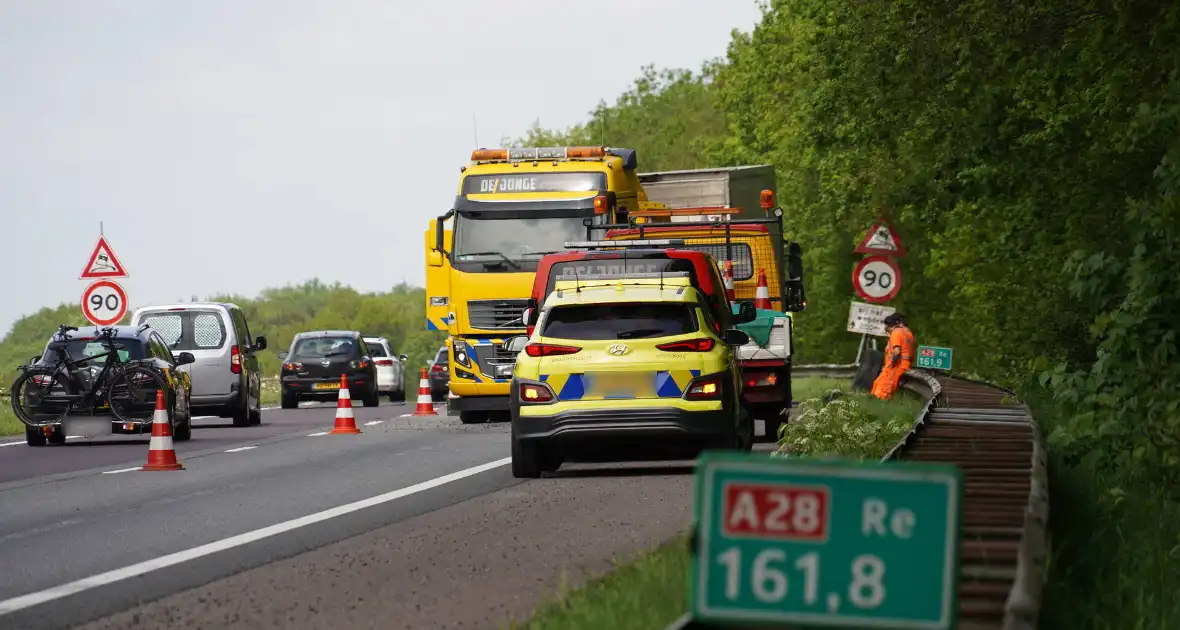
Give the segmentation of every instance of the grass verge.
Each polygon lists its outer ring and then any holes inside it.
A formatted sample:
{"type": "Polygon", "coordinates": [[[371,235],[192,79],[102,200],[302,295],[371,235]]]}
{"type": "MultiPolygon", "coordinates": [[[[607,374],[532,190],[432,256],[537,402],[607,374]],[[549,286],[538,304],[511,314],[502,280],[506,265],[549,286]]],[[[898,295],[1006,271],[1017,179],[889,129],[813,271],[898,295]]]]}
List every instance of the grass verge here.
{"type": "MultiPolygon", "coordinates": [[[[1180,507],[1174,489],[1167,488],[1159,479],[1104,470],[1093,455],[1070,461],[1048,445],[1051,538],[1040,625],[1043,630],[1168,630],[1180,627],[1180,598],[1175,597],[1180,584],[1180,507]]],[[[1045,435],[1049,434],[1059,418],[1053,406],[1033,395],[1028,401],[1045,435]]]]}
{"type": "Polygon", "coordinates": [[[11,399],[3,395],[0,399],[0,437],[16,436],[24,434],[24,425],[17,418],[11,407],[11,399]]]}
{"type": "Polygon", "coordinates": [[[558,595],[540,607],[527,622],[511,622],[505,627],[511,630],[621,630],[634,629],[651,630],[665,627],[686,611],[686,577],[689,569],[688,538],[681,536],[651,551],[639,555],[632,561],[620,564],[614,571],[575,590],[560,589],[558,595]]]}
{"type": "MultiPolygon", "coordinates": [[[[687,581],[690,559],[686,538],[681,536],[620,566],[610,573],[572,591],[561,589],[552,600],[541,605],[527,621],[512,623],[505,627],[515,630],[658,630],[672,623],[687,610],[687,581]]],[[[851,391],[850,381],[831,378],[802,378],[793,382],[794,398],[801,401],[796,415],[802,422],[793,421],[785,426],[779,452],[797,454],[834,453],[853,458],[880,457],[909,429],[922,405],[916,397],[900,394],[892,401],[881,401],[865,393],[851,391]],[[835,389],[844,394],[830,405],[822,405],[821,397],[835,389]]]]}

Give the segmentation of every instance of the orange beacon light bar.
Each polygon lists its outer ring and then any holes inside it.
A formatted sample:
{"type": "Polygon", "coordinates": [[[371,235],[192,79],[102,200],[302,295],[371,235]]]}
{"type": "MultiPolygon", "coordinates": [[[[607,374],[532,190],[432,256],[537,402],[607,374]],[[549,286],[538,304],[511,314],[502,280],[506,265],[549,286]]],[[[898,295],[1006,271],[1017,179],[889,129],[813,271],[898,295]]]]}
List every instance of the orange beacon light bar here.
{"type": "Polygon", "coordinates": [[[606,157],[606,147],[582,146],[575,147],[540,147],[497,149],[478,149],[472,152],[471,160],[475,162],[490,161],[522,161],[545,160],[590,159],[606,157]]]}

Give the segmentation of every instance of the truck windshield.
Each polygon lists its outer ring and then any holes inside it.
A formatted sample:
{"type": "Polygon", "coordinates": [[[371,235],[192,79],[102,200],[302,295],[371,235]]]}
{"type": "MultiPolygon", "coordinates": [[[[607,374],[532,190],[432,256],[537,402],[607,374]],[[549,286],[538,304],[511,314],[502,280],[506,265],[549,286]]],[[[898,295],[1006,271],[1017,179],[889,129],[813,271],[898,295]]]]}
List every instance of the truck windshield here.
{"type": "Polygon", "coordinates": [[[455,218],[454,237],[454,254],[457,260],[476,260],[506,258],[513,260],[524,258],[534,258],[549,252],[563,251],[565,241],[586,241],[586,229],[583,224],[584,217],[528,218],[496,219],[487,218],[475,219],[460,215],[455,218]]]}

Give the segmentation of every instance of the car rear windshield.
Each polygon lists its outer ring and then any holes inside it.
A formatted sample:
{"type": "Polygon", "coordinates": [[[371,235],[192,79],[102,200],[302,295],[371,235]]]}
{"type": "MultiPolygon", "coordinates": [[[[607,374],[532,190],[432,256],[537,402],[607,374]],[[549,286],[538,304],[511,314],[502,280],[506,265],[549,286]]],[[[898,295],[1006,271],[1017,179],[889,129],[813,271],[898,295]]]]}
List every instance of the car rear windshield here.
{"type": "Polygon", "coordinates": [[[297,340],[291,353],[291,359],[302,360],[309,360],[335,357],[354,356],[356,352],[356,339],[351,337],[317,337],[297,340]]]}
{"type": "Polygon", "coordinates": [[[192,309],[191,310],[150,312],[142,317],[141,322],[147,324],[157,331],[174,352],[197,350],[214,350],[222,347],[226,340],[226,331],[220,311],[192,309]]]}
{"type": "MultiPolygon", "coordinates": [[[[95,357],[110,352],[105,343],[95,340],[75,339],[64,343],[56,342],[49,344],[43,356],[43,360],[49,363],[55,363],[57,359],[56,349],[65,346],[70,361],[78,361],[87,357],[95,357]]],[[[144,359],[146,355],[144,344],[137,339],[115,338],[114,344],[122,361],[139,360],[144,359]]],[[[93,366],[100,366],[105,363],[108,357],[103,357],[83,363],[80,367],[93,366]]]]}
{"type": "Polygon", "coordinates": [[[391,355],[386,353],[383,344],[376,342],[366,342],[367,351],[370,357],[386,357],[391,355]]]}
{"type": "Polygon", "coordinates": [[[435,363],[449,363],[449,356],[447,350],[444,348],[439,351],[435,358],[435,363]]]}
{"type": "Polygon", "coordinates": [[[689,305],[678,303],[636,303],[630,304],[578,305],[553,307],[546,320],[541,336],[564,339],[589,340],[634,339],[672,336],[695,332],[698,328],[694,310],[689,305]]]}

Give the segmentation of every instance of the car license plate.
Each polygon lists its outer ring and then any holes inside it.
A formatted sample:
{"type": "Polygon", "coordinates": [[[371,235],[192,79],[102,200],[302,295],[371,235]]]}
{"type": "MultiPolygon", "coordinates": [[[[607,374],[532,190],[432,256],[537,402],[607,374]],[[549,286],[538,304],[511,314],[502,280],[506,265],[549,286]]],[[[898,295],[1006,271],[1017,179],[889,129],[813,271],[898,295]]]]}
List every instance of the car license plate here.
{"type": "Polygon", "coordinates": [[[605,398],[629,398],[638,397],[638,386],[637,375],[633,373],[625,373],[601,372],[588,376],[589,386],[588,390],[595,396],[605,398]]]}
{"type": "Polygon", "coordinates": [[[320,390],[330,390],[339,389],[339,383],[335,382],[322,382],[320,383],[316,383],[313,385],[313,389],[320,390]]]}
{"type": "Polygon", "coordinates": [[[497,365],[495,368],[495,377],[500,378],[506,378],[511,377],[513,373],[514,365],[497,365]]]}

